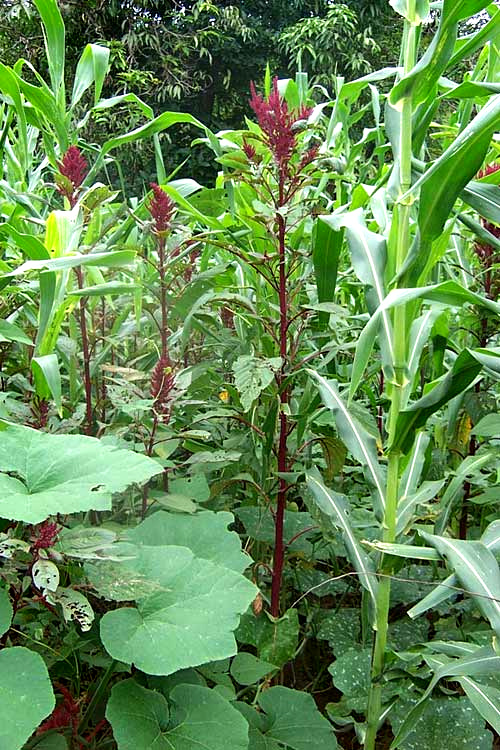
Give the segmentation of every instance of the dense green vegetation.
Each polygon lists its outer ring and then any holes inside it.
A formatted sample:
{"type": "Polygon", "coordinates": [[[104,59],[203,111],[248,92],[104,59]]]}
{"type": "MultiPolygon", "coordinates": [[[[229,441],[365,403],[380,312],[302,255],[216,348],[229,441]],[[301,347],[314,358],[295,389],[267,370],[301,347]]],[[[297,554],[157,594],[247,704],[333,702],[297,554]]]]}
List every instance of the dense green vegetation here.
{"type": "Polygon", "coordinates": [[[206,750],[427,749],[493,749],[500,733],[500,580],[499,251],[500,9],[486,0],[392,0],[390,4],[354,2],[130,3],[57,4],[56,0],[10,1],[1,10],[0,117],[0,435],[0,750],[206,750]]]}

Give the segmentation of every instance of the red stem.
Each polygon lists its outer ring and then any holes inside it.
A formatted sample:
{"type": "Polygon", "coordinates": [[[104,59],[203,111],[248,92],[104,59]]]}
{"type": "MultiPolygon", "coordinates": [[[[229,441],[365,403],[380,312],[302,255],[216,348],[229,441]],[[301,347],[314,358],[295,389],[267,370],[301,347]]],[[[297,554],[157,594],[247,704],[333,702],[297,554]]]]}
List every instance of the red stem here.
{"type": "Polygon", "coordinates": [[[168,347],[167,340],[168,336],[167,323],[167,286],[165,276],[165,239],[162,235],[158,241],[158,254],[159,260],[158,265],[158,269],[160,280],[160,293],[161,315],[161,328],[160,332],[161,340],[161,356],[166,357],[168,353],[168,347]]]}
{"type": "MultiPolygon", "coordinates": [[[[278,472],[287,472],[287,439],[288,433],[287,406],[289,398],[288,388],[283,388],[286,373],[288,341],[287,337],[288,325],[288,303],[286,269],[285,220],[281,214],[277,213],[279,249],[279,294],[280,316],[280,355],[282,359],[281,369],[278,378],[278,384],[280,388],[280,424],[278,454],[278,472]]],[[[284,551],[283,532],[287,485],[285,478],[279,477],[279,483],[275,521],[274,558],[271,591],[271,615],[279,618],[281,588],[284,559],[284,551]]],[[[283,205],[284,197],[284,175],[280,173],[280,185],[279,206],[283,205]]]]}
{"type": "MultiPolygon", "coordinates": [[[[93,420],[92,397],[92,387],[90,369],[90,356],[88,335],[86,321],[86,305],[87,299],[84,297],[80,297],[80,305],[79,315],[80,331],[82,340],[83,360],[83,377],[85,394],[86,408],[86,419],[85,432],[88,436],[92,434],[93,420]]],[[[76,267],[75,270],[79,289],[83,289],[83,273],[81,267],[76,267]]]]}

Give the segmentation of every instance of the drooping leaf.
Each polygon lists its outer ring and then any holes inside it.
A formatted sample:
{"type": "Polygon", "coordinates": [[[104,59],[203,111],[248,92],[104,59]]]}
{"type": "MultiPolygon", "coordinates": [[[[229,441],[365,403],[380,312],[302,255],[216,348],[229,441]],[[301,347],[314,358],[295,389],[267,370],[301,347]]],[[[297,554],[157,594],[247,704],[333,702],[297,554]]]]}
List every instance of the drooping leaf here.
{"type": "Polygon", "coordinates": [[[480,541],[469,541],[457,540],[422,532],[422,536],[429,544],[437,549],[440,555],[447,560],[461,584],[474,599],[479,609],[490,622],[493,628],[500,637],[500,571],[499,566],[492,552],[480,541]]]}
{"type": "Polygon", "coordinates": [[[169,696],[169,703],[161,693],[144,688],[131,678],[119,683],[113,687],[106,711],[106,716],[112,727],[118,750],[214,750],[248,750],[248,725],[239,712],[215,691],[201,685],[185,684],[174,687],[169,696]]]}
{"type": "Polygon", "coordinates": [[[18,425],[0,422],[0,472],[10,472],[0,474],[0,517],[32,523],[40,523],[51,515],[79,512],[85,510],[110,510],[112,493],[124,491],[130,484],[144,482],[162,471],[161,466],[151,459],[127,450],[117,449],[91,437],[67,435],[52,435],[18,425]]]}
{"type": "Polygon", "coordinates": [[[321,511],[331,519],[333,524],[341,529],[345,545],[352,565],[359,575],[360,582],[369,593],[375,607],[377,596],[377,582],[373,564],[359,544],[353,533],[346,510],[345,497],[333,492],[324,486],[318,471],[307,474],[306,481],[314,499],[321,511]]]}
{"type": "Polygon", "coordinates": [[[458,681],[472,704],[483,718],[493,727],[497,734],[500,734],[500,689],[494,687],[489,685],[479,683],[473,680],[469,677],[459,677],[458,681]]]}
{"type": "Polygon", "coordinates": [[[365,475],[370,484],[374,487],[377,514],[382,518],[385,505],[385,496],[381,468],[378,462],[376,441],[365,429],[354,415],[340,395],[335,381],[325,379],[313,370],[308,370],[309,374],[318,382],[321,395],[326,406],[332,410],[340,437],[354,457],[365,468],[365,475]]]}
{"type": "Polygon", "coordinates": [[[0,683],[0,747],[4,750],[19,750],[29,738],[40,723],[51,713],[55,706],[55,699],[47,669],[41,656],[28,648],[15,646],[11,648],[3,648],[0,652],[0,673],[2,677],[0,683]]]}
{"type": "Polygon", "coordinates": [[[426,657],[426,661],[435,668],[434,675],[423,695],[413,703],[411,710],[404,715],[404,720],[396,721],[397,735],[390,748],[405,747],[405,742],[410,742],[409,748],[417,747],[411,743],[411,738],[415,736],[415,728],[423,715],[428,715],[430,705],[435,702],[430,699],[433,689],[443,677],[497,674],[500,666],[500,656],[496,654],[491,646],[476,649],[476,650],[458,659],[446,660],[438,656],[426,657]]]}
{"type": "Polygon", "coordinates": [[[465,304],[479,305],[500,316],[500,304],[464,288],[459,284],[453,281],[447,281],[439,284],[413,288],[393,289],[387,296],[381,306],[371,317],[361,333],[358,340],[352,372],[349,396],[352,399],[360,384],[367,366],[370,355],[380,326],[382,310],[387,310],[393,307],[404,304],[420,298],[427,299],[446,305],[461,307],[465,304]]]}

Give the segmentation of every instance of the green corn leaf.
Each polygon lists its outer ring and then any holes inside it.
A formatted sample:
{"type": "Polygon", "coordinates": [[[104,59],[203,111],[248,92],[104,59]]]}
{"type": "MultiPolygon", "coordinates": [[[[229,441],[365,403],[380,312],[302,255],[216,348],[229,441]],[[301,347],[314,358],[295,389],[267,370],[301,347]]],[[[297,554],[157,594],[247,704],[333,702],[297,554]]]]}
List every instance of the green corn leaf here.
{"type": "Polygon", "coordinates": [[[7,342],[16,341],[23,344],[32,345],[31,339],[16,325],[4,320],[0,320],[0,343],[7,342]]]}
{"type": "Polygon", "coordinates": [[[131,283],[122,283],[118,281],[111,281],[93,286],[71,290],[71,297],[86,297],[112,295],[134,294],[139,285],[131,283]]]}
{"type": "Polygon", "coordinates": [[[374,607],[376,607],[377,583],[373,563],[360,546],[351,528],[346,510],[346,498],[328,489],[323,483],[318,471],[307,473],[306,478],[307,485],[315,501],[323,514],[332,519],[332,523],[342,531],[344,542],[351,562],[354,568],[359,575],[360,582],[370,595],[374,607]]]}
{"type": "Polygon", "coordinates": [[[26,262],[10,273],[6,276],[18,276],[30,271],[42,271],[46,270],[53,271],[59,271],[74,268],[80,266],[93,266],[110,268],[133,264],[136,257],[135,252],[131,250],[121,250],[102,253],[94,253],[86,255],[77,254],[69,256],[51,259],[44,259],[26,262]]]}
{"type": "MultiPolygon", "coordinates": [[[[416,618],[430,609],[434,608],[457,593],[459,592],[453,590],[459,588],[459,582],[456,575],[452,574],[446,578],[443,582],[410,609],[407,613],[411,618],[416,618]]],[[[500,521],[494,521],[487,527],[480,540],[484,545],[488,549],[495,555],[500,551],[500,521]]],[[[464,477],[460,476],[461,485],[463,486],[464,477]]]]}
{"type": "MultiPolygon", "coordinates": [[[[386,241],[384,237],[368,230],[365,224],[362,209],[357,209],[342,216],[342,223],[346,229],[346,235],[350,249],[353,266],[356,274],[362,283],[367,287],[366,298],[370,312],[383,308],[383,303],[386,296],[384,281],[384,274],[386,269],[387,253],[386,241]]],[[[388,313],[382,309],[380,321],[381,339],[381,346],[385,364],[390,367],[394,361],[394,354],[392,326],[388,313]]]]}
{"type": "Polygon", "coordinates": [[[111,138],[104,143],[101,149],[100,156],[101,158],[111,151],[122,145],[146,138],[167,129],[175,124],[183,123],[190,124],[202,130],[206,130],[205,126],[198,120],[190,114],[177,112],[163,112],[163,113],[147,123],[125,134],[111,138]]]}
{"type": "Polygon", "coordinates": [[[461,198],[481,216],[496,224],[500,224],[500,188],[496,185],[475,181],[471,181],[462,192],[461,198]]]}
{"type": "Polygon", "coordinates": [[[349,398],[352,399],[362,380],[380,325],[382,317],[382,312],[390,309],[395,306],[407,303],[420,298],[438,302],[444,305],[461,306],[468,303],[483,306],[500,316],[500,304],[464,288],[456,282],[448,281],[436,285],[413,288],[399,289],[393,289],[387,296],[380,307],[375,311],[359,336],[351,376],[349,398]]]}
{"type": "MultiPolygon", "coordinates": [[[[337,277],[338,265],[344,237],[344,231],[331,225],[328,216],[319,216],[316,222],[314,230],[312,255],[319,303],[332,302],[335,298],[335,292],[337,277]]],[[[319,318],[322,325],[326,324],[329,317],[327,313],[320,313],[319,318]]]]}
{"type": "Polygon", "coordinates": [[[426,310],[422,315],[414,320],[410,329],[410,335],[409,348],[407,362],[408,384],[404,390],[402,397],[402,408],[405,407],[411,394],[415,378],[419,371],[421,354],[427,342],[434,323],[442,312],[442,308],[438,305],[433,305],[430,309],[426,310]]]}
{"type": "Polygon", "coordinates": [[[308,370],[309,374],[317,381],[321,396],[326,406],[332,410],[340,437],[354,457],[364,468],[366,478],[374,488],[374,494],[377,516],[383,517],[385,505],[385,496],[384,485],[381,468],[378,462],[376,439],[367,432],[339,394],[336,382],[325,379],[313,370],[308,370]]]}
{"type": "Polygon", "coordinates": [[[46,247],[37,237],[20,232],[10,224],[6,223],[0,229],[4,233],[9,235],[23,252],[26,255],[32,260],[49,259],[50,255],[46,247]]]}
{"type": "Polygon", "coordinates": [[[461,584],[475,600],[476,604],[483,614],[490,622],[493,629],[500,635],[500,572],[498,564],[492,552],[481,541],[466,541],[451,539],[421,532],[422,537],[445,558],[457,577],[461,584]]]}
{"type": "Polygon", "coordinates": [[[61,108],[64,108],[64,79],[65,57],[65,29],[63,20],[56,0],[34,0],[36,6],[42,20],[46,52],[51,82],[53,91],[59,102],[61,108]]]}
{"type": "MultiPolygon", "coordinates": [[[[428,418],[457,395],[464,392],[475,379],[480,372],[482,366],[471,350],[464,350],[456,359],[452,367],[429,392],[417,401],[412,403],[404,410],[399,413],[397,420],[394,441],[391,448],[402,450],[404,454],[410,449],[414,439],[415,431],[425,426],[428,418]]],[[[500,361],[500,354],[497,359],[500,361]]]]}
{"type": "Polygon", "coordinates": [[[444,662],[438,658],[432,656],[432,661],[438,667],[427,689],[419,701],[412,709],[404,721],[391,745],[391,750],[396,750],[413,728],[416,721],[422,713],[426,703],[434,688],[443,677],[479,675],[488,674],[497,674],[500,668],[500,656],[495,653],[491,646],[476,649],[474,653],[456,660],[444,662]]]}
{"type": "Polygon", "coordinates": [[[456,42],[454,51],[448,65],[451,70],[459,61],[467,58],[478,50],[489,41],[497,45],[500,41],[500,9],[489,6],[494,8],[492,13],[490,10],[491,19],[483,27],[472,34],[464,37],[459,38],[456,42]]]}
{"type": "Polygon", "coordinates": [[[400,482],[399,493],[399,498],[407,497],[417,489],[421,474],[425,461],[425,454],[430,441],[430,436],[426,433],[422,431],[418,435],[415,441],[411,454],[400,482]]]}
{"type": "Polygon", "coordinates": [[[439,236],[458,196],[481,167],[490,144],[493,133],[500,128],[500,94],[491,98],[478,114],[443,153],[411,188],[412,194],[420,189],[420,196],[418,220],[421,239],[424,244],[439,236]]]}
{"type": "Polygon", "coordinates": [[[28,137],[26,117],[19,84],[19,80],[13,71],[2,63],[0,63],[0,90],[11,99],[16,112],[16,125],[19,148],[16,152],[21,164],[21,168],[24,174],[26,170],[28,162],[28,137]]]}
{"type": "Polygon", "coordinates": [[[94,105],[98,102],[106,75],[108,70],[110,53],[109,49],[100,45],[92,44],[87,44],[84,50],[77,65],[73,87],[71,102],[71,110],[78,103],[85,92],[94,83],[94,105]]]}
{"type": "Polygon", "coordinates": [[[389,0],[389,3],[396,12],[412,24],[418,25],[429,15],[429,0],[416,0],[416,2],[412,2],[409,0],[389,0]]]}
{"type": "Polygon", "coordinates": [[[469,699],[479,713],[494,729],[500,735],[500,689],[489,685],[479,683],[473,680],[469,677],[459,677],[458,681],[469,699]]]}
{"type": "MultiPolygon", "coordinates": [[[[455,49],[458,22],[472,14],[481,10],[489,4],[490,0],[478,0],[473,4],[468,0],[443,0],[439,26],[427,50],[408,75],[395,85],[390,95],[390,100],[393,106],[403,99],[411,97],[414,107],[427,100],[431,95],[441,75],[447,67],[455,49]]],[[[408,4],[404,0],[394,0],[394,2],[403,7],[408,4]]]]}
{"type": "Polygon", "coordinates": [[[440,480],[425,482],[414,492],[408,495],[401,496],[398,503],[396,532],[399,534],[403,532],[413,516],[414,509],[420,504],[428,502],[434,498],[443,486],[445,479],[440,480]]]}
{"type": "Polygon", "coordinates": [[[61,379],[57,354],[50,354],[33,357],[31,363],[35,386],[37,395],[41,398],[48,400],[53,399],[59,415],[62,416],[62,392],[61,379]]]}

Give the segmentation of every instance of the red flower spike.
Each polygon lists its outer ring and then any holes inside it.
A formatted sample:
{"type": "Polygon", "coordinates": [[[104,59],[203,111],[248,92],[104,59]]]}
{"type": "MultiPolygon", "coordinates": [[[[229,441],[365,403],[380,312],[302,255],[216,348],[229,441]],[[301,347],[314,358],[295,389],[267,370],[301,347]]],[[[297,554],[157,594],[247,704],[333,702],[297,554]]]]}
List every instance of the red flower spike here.
{"type": "Polygon", "coordinates": [[[255,113],[259,124],[265,136],[266,141],[280,169],[285,174],[288,170],[288,165],[296,144],[296,137],[293,126],[299,121],[305,119],[309,116],[311,109],[304,107],[296,111],[290,111],[286,102],[280,95],[278,89],[278,80],[276,76],[273,80],[273,88],[267,100],[257,94],[253,82],[251,84],[251,96],[250,105],[255,113]]]}
{"type": "Polygon", "coordinates": [[[63,698],[62,702],[57,706],[49,717],[37,730],[36,734],[38,736],[51,730],[71,727],[74,736],[77,731],[80,719],[80,711],[79,706],[69,691],[64,686],[57,684],[58,691],[62,694],[63,698]]]}
{"type": "Polygon", "coordinates": [[[254,146],[246,141],[243,141],[243,143],[242,147],[244,152],[247,157],[248,160],[251,161],[255,158],[256,152],[256,150],[254,146]]]}
{"type": "Polygon", "coordinates": [[[53,547],[57,539],[60,528],[56,523],[52,523],[45,521],[36,529],[36,536],[32,538],[34,542],[31,550],[36,551],[53,547]]]}
{"type": "Polygon", "coordinates": [[[162,420],[165,424],[169,421],[170,413],[171,392],[174,386],[175,380],[171,361],[168,354],[159,358],[154,368],[151,378],[151,396],[155,399],[153,407],[156,413],[162,416],[162,420]]]}
{"type": "Polygon", "coordinates": [[[80,187],[87,173],[88,166],[87,162],[76,146],[70,146],[64,155],[62,161],[57,164],[60,174],[69,180],[74,190],[80,187]]]}
{"type": "Polygon", "coordinates": [[[155,228],[157,232],[163,232],[169,229],[175,206],[170,197],[155,183],[150,183],[153,194],[147,207],[155,223],[155,228]]]}
{"type": "Polygon", "coordinates": [[[314,146],[306,151],[301,160],[297,169],[297,172],[300,172],[311,163],[313,162],[316,157],[318,153],[318,147],[314,146]]]}

